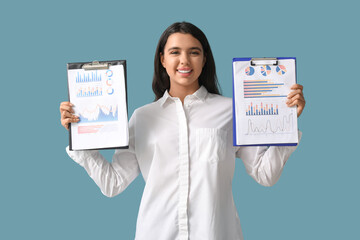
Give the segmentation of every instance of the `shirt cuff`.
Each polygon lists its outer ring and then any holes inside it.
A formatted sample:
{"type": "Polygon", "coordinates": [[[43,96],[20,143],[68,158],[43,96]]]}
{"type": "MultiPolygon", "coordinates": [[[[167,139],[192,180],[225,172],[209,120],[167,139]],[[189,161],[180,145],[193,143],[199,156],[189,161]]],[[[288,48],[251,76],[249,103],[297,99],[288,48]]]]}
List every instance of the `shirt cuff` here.
{"type": "Polygon", "coordinates": [[[82,166],[83,166],[83,163],[89,159],[93,159],[98,153],[98,150],[69,150],[69,146],[67,146],[66,149],[66,151],[70,158],[74,160],[77,163],[82,166]]]}
{"type": "Polygon", "coordinates": [[[302,137],[302,133],[299,129],[298,132],[298,142],[299,144],[302,137]]]}

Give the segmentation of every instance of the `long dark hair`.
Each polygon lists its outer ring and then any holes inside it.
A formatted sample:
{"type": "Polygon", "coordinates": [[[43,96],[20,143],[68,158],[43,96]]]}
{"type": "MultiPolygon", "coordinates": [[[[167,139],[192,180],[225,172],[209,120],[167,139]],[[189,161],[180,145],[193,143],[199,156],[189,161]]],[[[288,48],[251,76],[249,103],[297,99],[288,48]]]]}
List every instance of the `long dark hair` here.
{"type": "Polygon", "coordinates": [[[199,86],[203,85],[210,93],[220,94],[218,80],[217,80],[215,64],[212,52],[208,41],[204,33],[198,28],[194,25],[190,23],[186,22],[176,22],[170,26],[164,31],[159,40],[156,51],[155,55],[154,64],[154,73],[152,85],[153,90],[155,94],[155,101],[162,97],[165,91],[170,89],[170,80],[165,68],[162,66],[160,57],[164,52],[164,48],[169,36],[174,33],[186,33],[190,34],[200,42],[203,48],[206,59],[205,64],[199,77],[199,86]]]}

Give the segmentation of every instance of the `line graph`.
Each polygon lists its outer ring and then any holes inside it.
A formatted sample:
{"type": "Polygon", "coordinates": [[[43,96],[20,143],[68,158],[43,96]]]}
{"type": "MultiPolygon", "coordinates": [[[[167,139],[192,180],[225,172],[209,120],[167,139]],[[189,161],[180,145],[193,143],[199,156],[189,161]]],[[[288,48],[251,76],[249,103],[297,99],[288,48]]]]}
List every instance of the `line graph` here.
{"type": "Polygon", "coordinates": [[[117,104],[115,105],[101,105],[97,104],[94,108],[89,109],[85,109],[79,112],[80,123],[95,122],[116,121],[118,120],[118,108],[117,104]]]}
{"type": "Polygon", "coordinates": [[[256,121],[255,119],[248,119],[248,129],[246,135],[270,134],[292,133],[294,132],[294,128],[293,119],[294,115],[295,114],[291,113],[287,116],[283,116],[283,118],[277,118],[260,121],[256,121]]]}

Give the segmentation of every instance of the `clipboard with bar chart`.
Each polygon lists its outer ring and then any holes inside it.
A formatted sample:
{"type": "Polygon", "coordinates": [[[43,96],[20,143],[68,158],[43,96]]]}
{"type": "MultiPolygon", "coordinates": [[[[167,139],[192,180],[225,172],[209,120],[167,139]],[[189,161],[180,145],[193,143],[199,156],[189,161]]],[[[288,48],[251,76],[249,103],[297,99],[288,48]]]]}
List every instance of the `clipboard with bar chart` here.
{"type": "Polygon", "coordinates": [[[128,148],[129,141],[126,84],[126,60],[118,60],[116,61],[100,61],[72,63],[67,64],[69,100],[74,106],[75,115],[79,116],[80,121],[77,123],[71,123],[69,130],[69,150],[76,150],[108,149],[117,148],[128,148]]]}
{"type": "Polygon", "coordinates": [[[290,92],[290,87],[296,83],[296,58],[233,58],[233,114],[234,146],[255,146],[264,145],[268,146],[275,145],[294,146],[298,145],[297,114],[296,107],[289,108],[286,104],[287,96],[290,92]]]}

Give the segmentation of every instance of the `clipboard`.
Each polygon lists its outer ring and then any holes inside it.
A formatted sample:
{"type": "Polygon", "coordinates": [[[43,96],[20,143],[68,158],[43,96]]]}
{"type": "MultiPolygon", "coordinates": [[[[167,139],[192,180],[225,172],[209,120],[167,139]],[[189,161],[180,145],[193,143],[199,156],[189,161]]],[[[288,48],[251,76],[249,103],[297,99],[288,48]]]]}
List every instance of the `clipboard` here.
{"type": "Polygon", "coordinates": [[[113,60],[109,61],[75,62],[67,64],[68,88],[68,96],[69,100],[74,106],[75,115],[79,116],[80,120],[78,123],[69,123],[69,150],[90,150],[113,149],[127,149],[129,145],[128,112],[127,89],[126,60],[113,60]]]}
{"type": "Polygon", "coordinates": [[[262,58],[251,58],[233,58],[233,146],[296,146],[298,143],[298,134],[297,111],[295,106],[290,108],[286,106],[287,94],[291,91],[290,86],[296,83],[296,57],[262,58]]]}

